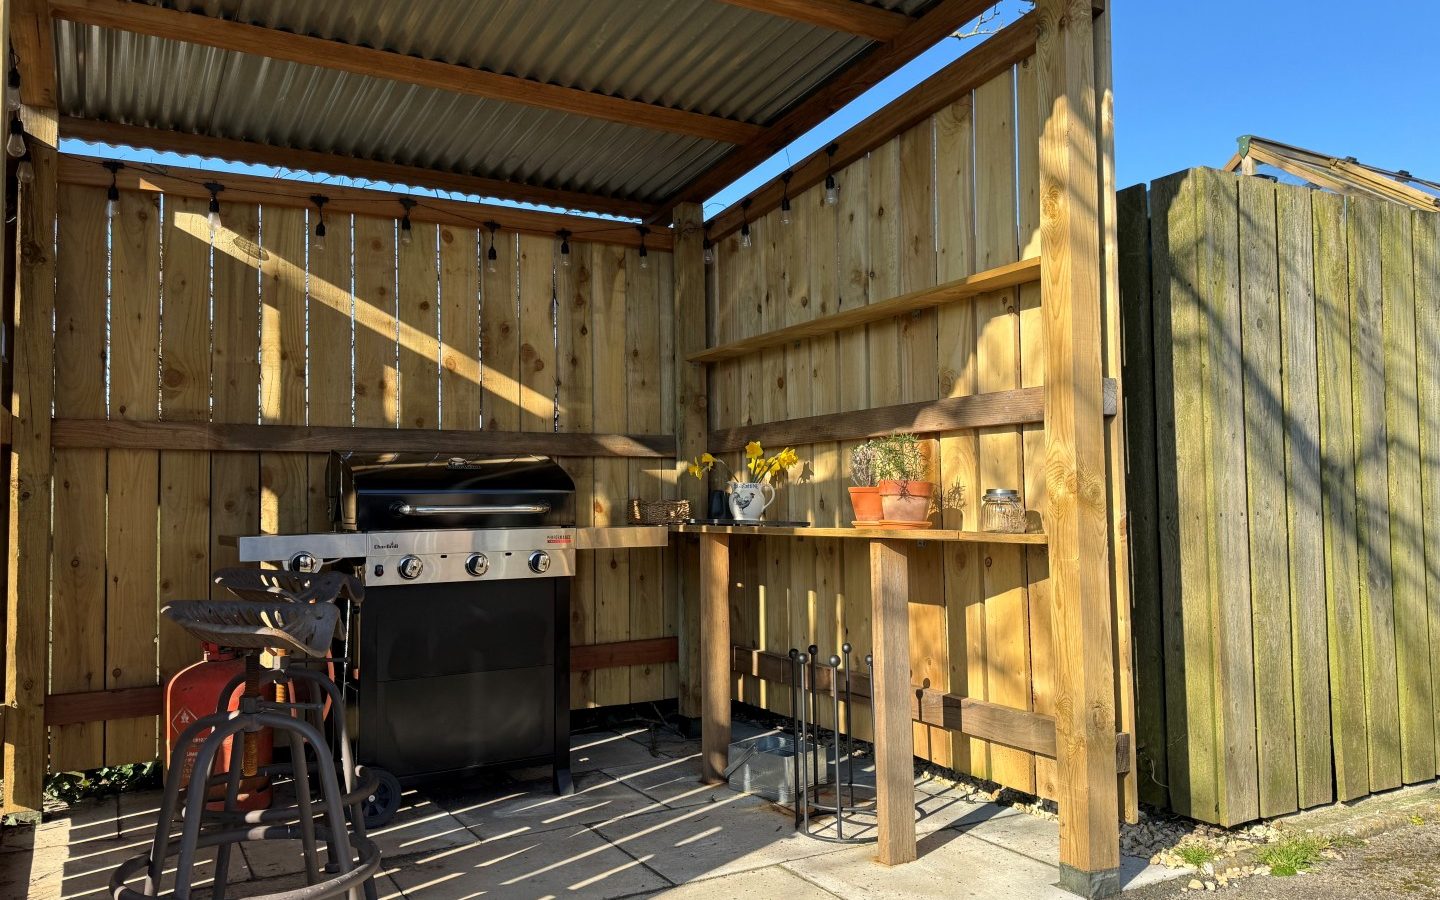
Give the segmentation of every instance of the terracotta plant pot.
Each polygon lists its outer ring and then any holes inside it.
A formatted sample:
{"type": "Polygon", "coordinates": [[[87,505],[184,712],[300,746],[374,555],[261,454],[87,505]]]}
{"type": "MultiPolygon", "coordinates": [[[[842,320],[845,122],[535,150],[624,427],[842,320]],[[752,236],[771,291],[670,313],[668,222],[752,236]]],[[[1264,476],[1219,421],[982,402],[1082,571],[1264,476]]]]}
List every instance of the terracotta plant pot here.
{"type": "Polygon", "coordinates": [[[854,514],[854,520],[861,522],[877,522],[884,517],[879,489],[878,487],[872,487],[850,486],[849,492],[854,514]]]}
{"type": "Polygon", "coordinates": [[[880,496],[884,521],[907,522],[926,522],[929,518],[929,508],[934,486],[932,482],[881,480],[878,489],[880,496]]]}

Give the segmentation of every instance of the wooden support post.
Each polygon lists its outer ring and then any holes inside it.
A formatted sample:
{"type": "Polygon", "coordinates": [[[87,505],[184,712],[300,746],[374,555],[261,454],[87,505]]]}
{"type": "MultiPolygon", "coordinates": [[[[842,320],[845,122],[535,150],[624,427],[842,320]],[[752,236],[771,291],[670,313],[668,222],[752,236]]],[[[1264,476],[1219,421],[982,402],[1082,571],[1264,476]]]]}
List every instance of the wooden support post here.
{"type": "Polygon", "coordinates": [[[57,116],[55,110],[26,109],[22,112],[35,179],[19,193],[17,234],[19,245],[15,300],[13,382],[10,410],[14,417],[11,456],[5,662],[4,813],[39,817],[47,758],[44,701],[47,686],[51,473],[50,420],[53,392],[54,229],[57,189],[56,172],[57,116]]]}
{"type": "Polygon", "coordinates": [[[1045,446],[1048,504],[1045,514],[1052,589],[1056,598],[1055,645],[1056,658],[1057,797],[1061,823],[1060,886],[1084,897],[1103,897],[1118,893],[1119,844],[1114,672],[1102,383],[1102,266],[1099,115],[1095,85],[1095,48],[1091,6],[1088,0],[1041,0],[1037,43],[1043,123],[1040,146],[1042,237],[1042,298],[1047,375],[1045,446]]]}
{"type": "MultiPolygon", "coordinates": [[[[688,361],[689,356],[704,349],[706,341],[706,285],[703,243],[703,213],[699,203],[678,204],[673,215],[673,302],[676,427],[678,466],[705,451],[708,426],[707,366],[688,361]]],[[[701,701],[700,603],[697,558],[693,541],[679,541],[675,550],[680,554],[679,629],[678,699],[680,715],[694,719],[700,715],[701,701]]],[[[700,518],[705,512],[707,482],[681,474],[679,496],[691,503],[691,514],[700,518]]]]}
{"type": "Polygon", "coordinates": [[[911,683],[910,679],[908,553],[911,542],[878,540],[870,542],[872,610],[873,696],[874,740],[876,761],[878,840],[878,861],[889,866],[917,859],[914,805],[913,732],[911,724],[911,683]]]}
{"type": "Polygon", "coordinates": [[[729,596],[730,573],[729,536],[722,534],[701,534],[700,539],[700,639],[703,658],[702,707],[702,745],[701,778],[707,784],[723,783],[728,759],[728,747],[731,737],[731,658],[729,596]]]}

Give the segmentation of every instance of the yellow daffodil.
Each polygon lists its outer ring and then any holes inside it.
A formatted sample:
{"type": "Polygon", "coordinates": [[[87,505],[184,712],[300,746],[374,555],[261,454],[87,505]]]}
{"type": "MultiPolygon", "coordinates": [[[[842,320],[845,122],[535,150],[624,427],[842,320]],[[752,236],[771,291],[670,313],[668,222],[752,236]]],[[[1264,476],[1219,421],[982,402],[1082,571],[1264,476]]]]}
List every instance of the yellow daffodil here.
{"type": "Polygon", "coordinates": [[[703,473],[701,467],[695,463],[691,463],[688,467],[688,471],[691,476],[697,479],[701,478],[703,473]]]}
{"type": "Polygon", "coordinates": [[[761,444],[757,441],[752,441],[746,444],[745,450],[745,454],[748,459],[755,460],[762,458],[764,452],[761,444]]]}
{"type": "Polygon", "coordinates": [[[706,465],[712,465],[716,462],[716,458],[709,452],[704,452],[699,458],[699,463],[706,465]]]}

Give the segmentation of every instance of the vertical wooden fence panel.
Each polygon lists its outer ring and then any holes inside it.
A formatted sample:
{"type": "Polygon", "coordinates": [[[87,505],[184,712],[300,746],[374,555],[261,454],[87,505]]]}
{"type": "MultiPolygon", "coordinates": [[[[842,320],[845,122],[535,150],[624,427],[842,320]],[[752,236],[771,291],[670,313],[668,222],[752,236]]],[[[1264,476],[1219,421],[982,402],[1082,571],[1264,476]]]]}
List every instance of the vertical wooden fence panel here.
{"type": "Polygon", "coordinates": [[[1141,791],[1190,816],[1230,825],[1430,779],[1440,766],[1437,736],[1437,595],[1429,564],[1437,390],[1428,369],[1435,350],[1436,216],[1393,204],[1205,170],[1194,170],[1154,182],[1149,193],[1150,247],[1144,248],[1144,188],[1120,194],[1128,369],[1154,364],[1153,412],[1133,376],[1127,394],[1137,654],[1141,791]],[[1159,540],[1158,573],[1140,558],[1152,514],[1159,540]],[[1146,786],[1147,769],[1164,773],[1164,788],[1146,786]],[[1149,751],[1161,731],[1168,736],[1160,758],[1149,751]]]}
{"type": "MultiPolygon", "coordinates": [[[[101,449],[57,450],[54,463],[53,566],[50,691],[56,693],[99,690],[105,686],[105,549],[106,527],[105,495],[106,453],[101,449]]],[[[107,223],[104,189],[66,185],[60,188],[56,305],[55,357],[63,363],[56,369],[55,408],[56,416],[103,419],[106,413],[105,383],[107,280],[107,223]]],[[[98,722],[59,726],[51,731],[51,768],[56,771],[85,770],[104,763],[104,723],[98,722]]]]}

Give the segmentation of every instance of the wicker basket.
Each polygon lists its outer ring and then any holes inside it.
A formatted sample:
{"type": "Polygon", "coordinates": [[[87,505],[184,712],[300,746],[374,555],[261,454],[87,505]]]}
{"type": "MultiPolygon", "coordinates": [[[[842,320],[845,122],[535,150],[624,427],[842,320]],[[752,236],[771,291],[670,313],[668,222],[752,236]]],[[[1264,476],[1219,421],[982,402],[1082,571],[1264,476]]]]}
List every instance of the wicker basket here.
{"type": "Polygon", "coordinates": [[[688,500],[658,500],[630,499],[630,519],[633,523],[645,525],[658,525],[682,523],[690,518],[690,505],[688,500]]]}

